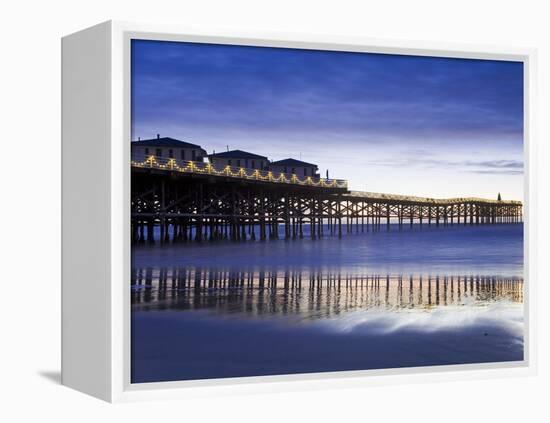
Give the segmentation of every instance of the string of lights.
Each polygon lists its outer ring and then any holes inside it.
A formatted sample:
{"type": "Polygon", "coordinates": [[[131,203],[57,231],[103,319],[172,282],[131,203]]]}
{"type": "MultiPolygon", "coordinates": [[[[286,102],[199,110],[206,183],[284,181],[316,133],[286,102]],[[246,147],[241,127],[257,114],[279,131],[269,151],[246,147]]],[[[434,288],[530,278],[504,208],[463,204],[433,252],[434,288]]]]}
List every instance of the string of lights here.
{"type": "Polygon", "coordinates": [[[179,161],[173,158],[162,158],[152,155],[141,158],[134,158],[131,162],[132,167],[147,168],[152,168],[177,172],[204,174],[256,180],[278,183],[283,183],[326,188],[342,188],[347,189],[347,181],[343,180],[318,178],[308,176],[304,178],[300,178],[295,174],[288,174],[262,170],[239,167],[226,166],[221,169],[217,168],[210,163],[206,163],[191,161],[179,161]]]}

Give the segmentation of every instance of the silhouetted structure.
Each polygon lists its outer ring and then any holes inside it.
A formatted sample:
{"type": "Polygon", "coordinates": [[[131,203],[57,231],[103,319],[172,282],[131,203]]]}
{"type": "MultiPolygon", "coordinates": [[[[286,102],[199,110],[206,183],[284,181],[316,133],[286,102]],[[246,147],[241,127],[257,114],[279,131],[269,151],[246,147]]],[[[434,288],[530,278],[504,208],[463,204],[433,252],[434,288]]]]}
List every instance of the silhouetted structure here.
{"type": "Polygon", "coordinates": [[[277,239],[282,235],[286,240],[309,236],[313,239],[328,235],[379,230],[385,226],[389,231],[392,220],[401,227],[405,224],[451,225],[455,224],[472,225],[522,222],[522,203],[518,201],[503,201],[473,198],[438,199],[353,191],[348,191],[346,181],[307,177],[303,178],[253,169],[225,167],[217,168],[210,164],[190,162],[181,167],[172,160],[159,161],[153,158],[140,162],[132,162],[132,238],[134,242],[155,241],[155,226],[160,228],[160,241],[209,240],[229,239],[234,240],[277,239]],[[280,225],[284,230],[283,234],[278,233],[280,225]]]}
{"type": "Polygon", "coordinates": [[[158,159],[173,159],[178,164],[182,164],[188,161],[193,161],[202,162],[207,153],[200,145],[190,143],[167,137],[161,137],[158,133],[156,138],[131,142],[131,152],[132,160],[137,161],[143,161],[150,157],[154,157],[158,159]]]}
{"type": "Polygon", "coordinates": [[[240,150],[233,150],[220,153],[216,153],[208,155],[209,162],[217,168],[221,169],[227,166],[263,170],[267,170],[268,159],[267,157],[244,151],[240,150]]]}
{"type": "Polygon", "coordinates": [[[301,176],[319,177],[318,173],[318,165],[291,158],[286,159],[272,162],[269,165],[269,170],[282,173],[301,176]]]}

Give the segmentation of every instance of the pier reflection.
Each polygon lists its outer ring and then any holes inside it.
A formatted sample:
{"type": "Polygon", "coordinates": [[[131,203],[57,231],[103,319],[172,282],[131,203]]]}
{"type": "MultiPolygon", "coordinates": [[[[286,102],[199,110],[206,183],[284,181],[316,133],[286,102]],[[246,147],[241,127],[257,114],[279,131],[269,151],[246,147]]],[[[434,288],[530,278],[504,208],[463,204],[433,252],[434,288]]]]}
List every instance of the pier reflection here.
{"type": "Polygon", "coordinates": [[[382,275],[354,275],[324,272],[287,270],[263,270],[237,271],[233,270],[174,268],[169,269],[139,268],[132,271],[132,283],[131,298],[133,310],[148,310],[172,309],[183,310],[210,310],[223,313],[243,313],[257,315],[295,314],[307,318],[328,317],[353,310],[419,308],[430,309],[436,307],[503,301],[523,303],[523,278],[507,278],[477,275],[382,275]]]}

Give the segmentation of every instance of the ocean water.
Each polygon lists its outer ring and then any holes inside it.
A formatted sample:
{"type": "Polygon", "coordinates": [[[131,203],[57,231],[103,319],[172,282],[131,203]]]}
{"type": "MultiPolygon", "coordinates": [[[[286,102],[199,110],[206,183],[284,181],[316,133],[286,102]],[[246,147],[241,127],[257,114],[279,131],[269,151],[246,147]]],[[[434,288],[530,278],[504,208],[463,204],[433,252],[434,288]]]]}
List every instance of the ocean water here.
{"type": "Polygon", "coordinates": [[[311,239],[232,242],[175,243],[133,246],[132,254],[132,383],[145,382],[424,366],[513,361],[523,360],[523,224],[502,224],[474,226],[404,226],[401,230],[395,225],[388,231],[345,234],[341,239],[329,236],[316,240],[311,239]]]}

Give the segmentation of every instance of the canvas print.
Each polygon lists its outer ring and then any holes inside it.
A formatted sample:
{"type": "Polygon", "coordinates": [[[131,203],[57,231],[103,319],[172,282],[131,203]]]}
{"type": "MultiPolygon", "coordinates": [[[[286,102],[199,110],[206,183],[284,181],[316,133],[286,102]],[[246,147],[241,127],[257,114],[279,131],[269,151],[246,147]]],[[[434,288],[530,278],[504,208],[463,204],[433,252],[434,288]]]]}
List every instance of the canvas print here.
{"type": "Polygon", "coordinates": [[[473,364],[522,362],[524,356],[523,249],[523,66],[522,62],[145,40],[131,40],[131,238],[131,382],[136,383],[473,364]]]}

